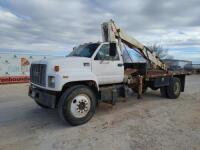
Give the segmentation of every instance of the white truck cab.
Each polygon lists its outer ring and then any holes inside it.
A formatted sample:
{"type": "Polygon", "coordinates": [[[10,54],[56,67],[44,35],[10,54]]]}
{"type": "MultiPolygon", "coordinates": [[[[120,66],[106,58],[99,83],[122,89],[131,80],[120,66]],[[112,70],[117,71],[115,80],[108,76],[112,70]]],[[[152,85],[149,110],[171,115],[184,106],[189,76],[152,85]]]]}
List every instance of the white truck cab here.
{"type": "Polygon", "coordinates": [[[103,43],[89,43],[81,45],[72,51],[67,57],[63,58],[56,58],[38,61],[32,63],[31,70],[31,83],[35,86],[37,86],[41,88],[50,90],[55,91],[61,91],[65,84],[70,82],[85,81],[93,81],[97,86],[107,84],[122,83],[123,81],[124,75],[123,60],[121,52],[115,43],[110,43],[107,42],[103,43]],[[39,70],[41,65],[45,65],[45,72],[39,70]],[[110,49],[111,44],[112,46],[113,44],[114,54],[110,54],[110,49]],[[45,77],[40,80],[33,80],[38,78],[39,74],[45,77]],[[38,83],[36,82],[44,82],[45,84],[38,83]],[[41,80],[45,79],[45,82],[41,80]],[[40,74],[45,74],[44,76],[40,74]]]}

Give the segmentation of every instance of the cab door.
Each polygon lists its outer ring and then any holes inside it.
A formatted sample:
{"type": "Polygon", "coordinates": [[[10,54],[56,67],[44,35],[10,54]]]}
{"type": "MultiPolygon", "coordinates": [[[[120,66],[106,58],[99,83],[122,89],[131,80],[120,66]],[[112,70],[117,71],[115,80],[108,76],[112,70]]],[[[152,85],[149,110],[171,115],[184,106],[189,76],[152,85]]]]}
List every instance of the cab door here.
{"type": "Polygon", "coordinates": [[[104,44],[102,44],[98,51],[93,58],[92,65],[92,71],[97,77],[98,83],[101,84],[110,84],[123,82],[124,73],[124,69],[122,59],[120,59],[119,53],[116,47],[115,52],[115,56],[111,56],[110,51],[110,44],[108,43],[104,44]]]}

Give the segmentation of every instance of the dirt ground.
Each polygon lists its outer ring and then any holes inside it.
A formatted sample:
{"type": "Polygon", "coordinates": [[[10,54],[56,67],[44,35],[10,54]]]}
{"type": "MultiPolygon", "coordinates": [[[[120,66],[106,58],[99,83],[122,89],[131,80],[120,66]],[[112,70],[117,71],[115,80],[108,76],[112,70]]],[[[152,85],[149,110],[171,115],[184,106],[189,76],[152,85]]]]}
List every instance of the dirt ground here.
{"type": "Polygon", "coordinates": [[[26,150],[45,149],[49,150],[53,149],[60,150],[75,149],[88,150],[93,149],[98,150],[102,149],[107,150],[134,150],[200,150],[200,76],[196,75],[192,75],[187,77],[185,92],[176,100],[171,100],[160,97],[159,91],[154,91],[148,90],[142,100],[137,100],[136,97],[131,97],[127,102],[120,102],[113,106],[106,104],[102,104],[98,107],[95,115],[88,123],[81,126],[74,127],[62,123],[59,118],[56,110],[45,110],[36,105],[32,99],[27,96],[28,84],[14,85],[0,85],[0,150],[26,150]]]}

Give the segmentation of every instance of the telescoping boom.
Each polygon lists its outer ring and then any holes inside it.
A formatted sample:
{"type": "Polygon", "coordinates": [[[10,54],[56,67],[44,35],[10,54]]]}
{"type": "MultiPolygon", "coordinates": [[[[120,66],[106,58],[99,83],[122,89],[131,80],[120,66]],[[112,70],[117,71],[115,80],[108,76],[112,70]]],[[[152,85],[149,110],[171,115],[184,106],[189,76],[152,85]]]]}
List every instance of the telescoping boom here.
{"type": "Polygon", "coordinates": [[[138,41],[134,38],[128,35],[120,28],[115,24],[113,20],[109,20],[111,21],[105,22],[102,25],[102,31],[103,41],[106,42],[116,42],[117,39],[120,47],[121,47],[121,42],[128,46],[128,47],[137,51],[138,52],[146,59],[152,64],[158,68],[159,68],[163,70],[167,70],[165,63],[151,50],[147,47],[138,41]]]}

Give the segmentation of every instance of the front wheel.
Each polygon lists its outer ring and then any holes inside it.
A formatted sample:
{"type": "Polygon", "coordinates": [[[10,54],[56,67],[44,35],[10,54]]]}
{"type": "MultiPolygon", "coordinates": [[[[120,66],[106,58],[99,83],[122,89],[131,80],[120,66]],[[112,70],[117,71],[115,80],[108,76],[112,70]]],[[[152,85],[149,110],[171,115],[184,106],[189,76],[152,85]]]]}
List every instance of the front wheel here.
{"type": "Polygon", "coordinates": [[[69,124],[74,125],[79,125],[83,124],[87,122],[91,119],[95,112],[96,106],[96,98],[93,92],[88,86],[82,85],[76,85],[66,90],[62,95],[59,101],[58,107],[58,111],[60,116],[62,120],[67,121],[69,124]]]}

